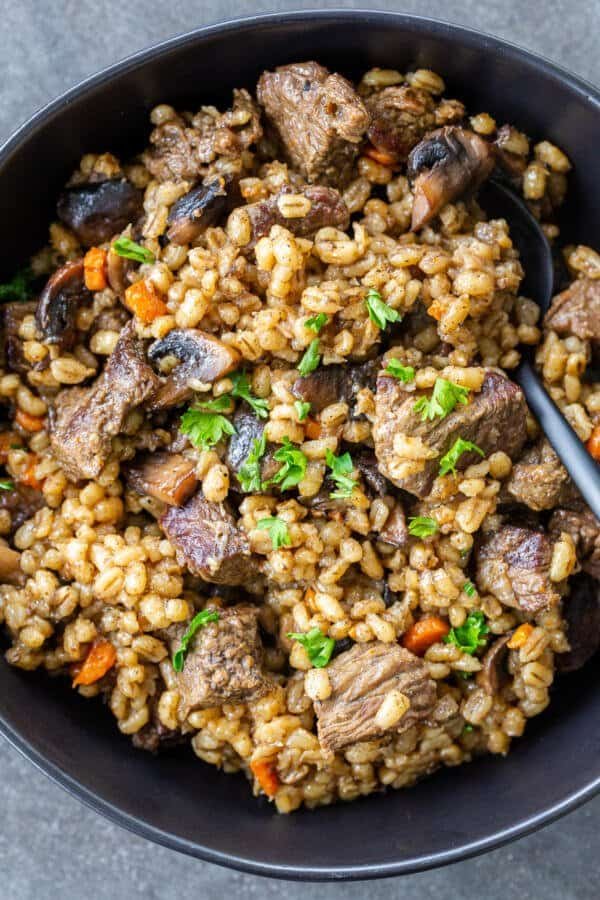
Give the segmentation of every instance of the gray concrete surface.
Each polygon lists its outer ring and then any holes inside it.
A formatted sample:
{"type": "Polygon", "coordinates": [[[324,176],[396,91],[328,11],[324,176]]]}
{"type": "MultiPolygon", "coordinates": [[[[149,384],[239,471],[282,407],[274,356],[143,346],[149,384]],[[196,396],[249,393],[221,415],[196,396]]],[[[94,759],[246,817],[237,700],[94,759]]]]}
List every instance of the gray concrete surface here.
{"type": "MultiPolygon", "coordinates": [[[[273,898],[285,895],[290,900],[353,898],[429,900],[518,897],[522,900],[594,900],[598,897],[600,798],[543,831],[479,859],[467,861],[442,870],[368,885],[292,885],[234,873],[186,858],[130,835],[88,810],[51,783],[4,743],[0,743],[0,900],[78,900],[83,897],[99,900],[161,900],[191,895],[202,900],[273,898]]],[[[38,107],[86,75],[136,50],[181,31],[223,19],[258,12],[292,8],[373,6],[430,15],[490,31],[546,55],[600,84],[600,58],[595,20],[600,10],[600,0],[487,0],[442,0],[391,2],[322,2],[243,0],[176,0],[160,4],[107,0],[2,0],[0,7],[0,142],[38,107]]]]}

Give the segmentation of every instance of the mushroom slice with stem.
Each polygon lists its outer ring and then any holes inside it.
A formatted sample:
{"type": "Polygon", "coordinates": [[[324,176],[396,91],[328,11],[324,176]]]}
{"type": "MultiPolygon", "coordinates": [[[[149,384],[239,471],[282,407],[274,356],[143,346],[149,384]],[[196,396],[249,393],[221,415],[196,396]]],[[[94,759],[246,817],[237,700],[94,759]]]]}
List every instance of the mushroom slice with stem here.
{"type": "Polygon", "coordinates": [[[69,349],[76,341],[76,317],[79,306],[90,301],[91,295],[84,285],[84,266],[82,258],[64,263],[49,279],[40,296],[36,314],[36,323],[41,332],[46,343],[58,345],[61,350],[69,349]]]}
{"type": "Polygon", "coordinates": [[[502,688],[508,679],[508,673],[505,667],[505,662],[508,651],[508,643],[513,633],[512,631],[501,636],[489,647],[482,660],[482,669],[478,675],[477,681],[487,694],[494,695],[502,688]]]}
{"type": "Polygon", "coordinates": [[[192,189],[172,205],[167,221],[168,228],[167,236],[170,241],[179,245],[192,243],[196,239],[209,227],[214,225],[228,212],[239,193],[237,176],[227,174],[204,179],[202,183],[192,189]]]}

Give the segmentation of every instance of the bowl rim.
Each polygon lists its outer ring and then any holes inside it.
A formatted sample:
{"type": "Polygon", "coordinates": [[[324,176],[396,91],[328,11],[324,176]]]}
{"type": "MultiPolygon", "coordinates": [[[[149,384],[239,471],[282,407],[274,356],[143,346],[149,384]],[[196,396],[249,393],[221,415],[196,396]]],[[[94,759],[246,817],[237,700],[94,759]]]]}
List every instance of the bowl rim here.
{"type": "MultiPolygon", "coordinates": [[[[223,852],[162,830],[101,797],[44,755],[32,741],[25,739],[0,711],[0,734],[41,772],[87,806],[127,830],[168,848],[203,860],[250,874],[297,881],[320,881],[363,880],[415,873],[447,865],[482,854],[533,832],[567,814],[600,792],[600,767],[596,777],[548,808],[518,821],[510,827],[442,851],[387,863],[356,864],[331,867],[269,863],[247,856],[223,852]]],[[[353,9],[332,7],[324,9],[302,9],[240,17],[210,24],[181,33],[137,51],[85,78],[34,112],[0,145],[0,171],[27,139],[41,129],[70,102],[92,92],[117,76],[127,73],[164,54],[211,36],[252,28],[306,20],[362,21],[366,24],[389,22],[417,33],[451,37],[460,43],[497,53],[508,59],[523,59],[533,64],[551,79],[566,84],[586,101],[600,108],[600,89],[544,56],[517,44],[476,29],[434,18],[384,10],[360,8],[353,9]]]]}

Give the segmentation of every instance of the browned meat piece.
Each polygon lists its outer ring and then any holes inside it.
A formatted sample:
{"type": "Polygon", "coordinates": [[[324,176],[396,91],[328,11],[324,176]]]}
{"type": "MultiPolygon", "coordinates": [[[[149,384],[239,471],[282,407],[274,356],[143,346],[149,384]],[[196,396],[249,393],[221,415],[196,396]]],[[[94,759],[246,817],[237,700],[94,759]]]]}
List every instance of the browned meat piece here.
{"type": "Polygon", "coordinates": [[[397,501],[396,504],[390,513],[381,531],[375,535],[376,539],[395,546],[401,548],[407,545],[409,536],[405,515],[401,504],[397,501]]]}
{"type": "Polygon", "coordinates": [[[143,343],[137,338],[131,321],[123,330],[103,372],[91,387],[62,390],[50,412],[50,439],[53,451],[69,478],[75,481],[98,477],[112,450],[112,439],[123,430],[128,414],[143,403],[158,389],[158,379],[146,361],[143,343]]]}
{"type": "Polygon", "coordinates": [[[559,509],[554,512],[549,523],[549,532],[557,539],[562,531],[571,535],[575,544],[578,559],[584,571],[600,581],[600,522],[586,506],[583,510],[571,510],[559,509]]]}
{"type": "MultiPolygon", "coordinates": [[[[521,389],[501,373],[488,369],[480,392],[472,394],[467,405],[458,404],[445,418],[423,421],[420,414],[414,411],[415,402],[419,394],[407,393],[395,378],[382,374],[377,379],[376,416],[373,428],[373,437],[380,470],[394,484],[422,498],[427,496],[439,470],[439,461],[458,437],[475,443],[487,455],[500,449],[513,458],[518,455],[526,440],[526,406],[521,389]],[[419,439],[438,454],[435,458],[424,460],[419,471],[404,475],[404,460],[394,451],[394,439],[399,434],[419,439]]],[[[463,469],[480,458],[473,453],[463,453],[458,462],[458,468],[463,469]]]]}
{"type": "Polygon", "coordinates": [[[154,342],[149,349],[148,358],[154,363],[169,355],[181,361],[169,375],[153,398],[152,407],[156,410],[178,405],[186,401],[193,393],[189,385],[190,380],[206,383],[216,381],[236,369],[241,360],[240,354],[214,336],[197,329],[174,329],[168,333],[166,337],[154,342]]]}
{"type": "Polygon", "coordinates": [[[477,584],[480,591],[493,593],[505,606],[517,608],[527,615],[533,616],[542,609],[558,604],[559,595],[554,584],[550,581],[549,574],[554,543],[548,536],[541,532],[515,526],[507,525],[483,541],[477,553],[477,584]]]}
{"type": "Polygon", "coordinates": [[[59,220],[73,230],[81,244],[88,247],[105,242],[131,224],[135,223],[143,212],[142,192],[124,178],[81,183],[67,188],[60,196],[57,206],[57,213],[59,220]]]}
{"type": "Polygon", "coordinates": [[[334,188],[318,185],[309,185],[297,191],[287,187],[272,197],[240,208],[233,213],[234,217],[246,213],[250,221],[251,229],[251,241],[242,248],[246,251],[253,249],[259,239],[268,235],[274,225],[285,227],[296,236],[303,237],[311,236],[322,227],[331,226],[344,230],[348,228],[350,217],[346,205],[339,192],[334,188]],[[294,218],[286,218],[280,211],[278,203],[281,198],[292,192],[301,194],[311,202],[311,209],[306,215],[294,218]]]}
{"type": "Polygon", "coordinates": [[[144,163],[153,176],[161,181],[176,180],[194,181],[205,173],[205,166],[214,161],[217,156],[238,157],[261,137],[260,112],[247,91],[242,89],[233,91],[233,106],[231,110],[217,115],[204,111],[195,116],[191,126],[178,116],[158,126],[150,135],[151,150],[144,155],[144,163]]]}
{"type": "Polygon", "coordinates": [[[436,698],[436,687],[424,662],[413,654],[396,644],[371,642],[363,644],[357,644],[351,649],[337,656],[327,669],[333,693],[328,700],[314,702],[318,721],[318,736],[322,748],[329,753],[358,742],[375,739],[388,732],[399,734],[426,718],[432,711],[436,698]],[[378,725],[377,714],[385,698],[393,691],[401,693],[411,702],[407,711],[391,728],[378,725]]]}
{"type": "Polygon", "coordinates": [[[342,402],[348,403],[355,398],[358,391],[364,388],[375,389],[376,375],[380,367],[378,358],[358,365],[336,365],[322,366],[308,376],[297,378],[293,385],[292,392],[298,398],[311,403],[311,414],[318,413],[333,403],[342,402]]]}
{"type": "Polygon", "coordinates": [[[29,519],[33,517],[38,510],[45,506],[45,501],[42,492],[26,485],[16,482],[10,491],[4,491],[0,492],[0,509],[4,509],[9,511],[11,515],[11,529],[13,532],[29,519]]]}
{"type": "Polygon", "coordinates": [[[510,477],[504,484],[499,499],[508,502],[516,502],[524,504],[534,511],[540,511],[550,509],[566,502],[567,498],[573,495],[574,489],[567,473],[547,439],[541,439],[530,448],[513,467],[510,477]]]}
{"type": "Polygon", "coordinates": [[[492,146],[472,131],[456,126],[446,126],[427,135],[411,152],[408,159],[408,174],[414,196],[411,227],[413,231],[420,229],[434,218],[446,204],[475,189],[491,174],[496,162],[492,146]]]}
{"type": "Polygon", "coordinates": [[[82,258],[66,263],[53,273],[46,284],[40,296],[36,314],[36,322],[45,342],[51,344],[57,344],[61,350],[70,348],[76,341],[76,318],[79,307],[84,304],[90,303],[92,298],[84,283],[84,267],[82,258]]]}
{"type": "Polygon", "coordinates": [[[555,297],[550,308],[546,314],[544,322],[545,326],[552,329],[561,335],[572,334],[582,339],[589,339],[600,342],[600,281],[583,278],[573,282],[570,287],[555,297]]]}
{"type": "Polygon", "coordinates": [[[240,198],[237,178],[230,175],[206,177],[201,184],[195,187],[173,204],[170,210],[167,222],[168,227],[167,236],[169,240],[178,245],[193,243],[208,227],[215,226],[240,198]]]}
{"type": "Polygon", "coordinates": [[[240,585],[249,582],[256,574],[256,560],[251,556],[250,547],[247,537],[237,526],[233,517],[223,504],[207,501],[200,490],[182,507],[170,507],[161,518],[160,523],[169,540],[174,547],[179,564],[206,581],[219,584],[240,585]]]}
{"type": "Polygon", "coordinates": [[[339,74],[332,74],[318,63],[310,61],[278,67],[274,72],[264,72],[258,82],[257,97],[278,132],[291,163],[310,181],[320,181],[335,184],[341,183],[348,175],[369,122],[369,115],[363,103],[350,82],[339,74]]]}
{"type": "Polygon", "coordinates": [[[17,301],[4,303],[2,307],[2,312],[6,358],[11,372],[24,373],[28,371],[30,367],[23,355],[23,342],[19,335],[19,330],[23,321],[26,316],[35,315],[37,308],[37,301],[17,301]]]}
{"type": "Polygon", "coordinates": [[[126,465],[125,472],[127,483],[140,494],[146,494],[171,506],[180,506],[187,501],[194,492],[198,483],[194,463],[180,454],[165,452],[155,452],[138,457],[131,463],[126,465]]]}
{"type": "Polygon", "coordinates": [[[570,672],[581,668],[600,648],[600,589],[597,578],[582,573],[569,581],[570,592],[563,602],[563,615],[567,624],[567,635],[570,646],[570,651],[556,656],[556,664],[559,672],[570,672]]]}
{"type": "Polygon", "coordinates": [[[150,699],[150,721],[137,732],[132,735],[132,744],[138,749],[155,754],[168,750],[188,741],[189,737],[178,731],[166,727],[159,718],[157,696],[150,699]]]}
{"type": "Polygon", "coordinates": [[[508,680],[508,672],[506,668],[506,658],[508,653],[508,649],[507,645],[512,635],[512,631],[496,639],[486,652],[482,660],[482,668],[477,677],[477,684],[484,689],[485,692],[491,695],[495,695],[505,685],[508,680]]]}
{"type": "Polygon", "coordinates": [[[379,150],[395,158],[396,162],[405,162],[412,148],[421,140],[426,133],[435,127],[435,103],[431,94],[425,91],[403,85],[388,87],[370,96],[366,101],[366,107],[371,117],[371,121],[367,135],[372,144],[379,150]]]}
{"type": "MultiPolygon", "coordinates": [[[[239,605],[218,610],[219,620],[208,624],[196,633],[186,657],[183,670],[177,674],[177,688],[181,696],[180,712],[184,719],[194,710],[208,708],[225,703],[236,703],[252,701],[263,695],[272,687],[272,683],[262,670],[262,647],[257,625],[258,608],[250,605],[239,605]]],[[[183,627],[172,645],[173,652],[178,650],[183,627]]]]}

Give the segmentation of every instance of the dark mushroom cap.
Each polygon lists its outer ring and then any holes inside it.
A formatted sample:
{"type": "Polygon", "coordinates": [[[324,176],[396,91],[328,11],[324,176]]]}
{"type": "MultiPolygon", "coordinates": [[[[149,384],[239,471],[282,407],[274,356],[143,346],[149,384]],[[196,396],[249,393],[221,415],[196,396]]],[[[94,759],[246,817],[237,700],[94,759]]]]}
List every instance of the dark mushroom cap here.
{"type": "Polygon", "coordinates": [[[123,300],[126,290],[130,283],[128,279],[128,273],[136,269],[137,267],[135,262],[116,253],[111,247],[107,256],[107,280],[112,290],[123,300]]]}
{"type": "Polygon", "coordinates": [[[570,672],[580,669],[600,648],[600,586],[598,580],[582,572],[570,581],[570,595],[563,600],[563,615],[567,624],[567,635],[570,646],[570,651],[556,656],[557,669],[562,672],[570,672]]]}
{"type": "Polygon", "coordinates": [[[46,343],[58,344],[61,350],[67,349],[75,343],[76,333],[75,323],[77,311],[80,305],[90,301],[91,295],[84,285],[84,267],[82,258],[68,262],[58,269],[49,279],[40,296],[36,313],[36,323],[46,343]]]}
{"type": "Polygon", "coordinates": [[[237,187],[237,179],[230,175],[206,178],[201,184],[193,188],[172,206],[167,220],[169,227],[167,234],[168,239],[174,243],[180,245],[191,243],[209,227],[215,225],[228,210],[232,202],[230,195],[235,183],[237,187]]]}
{"type": "Polygon", "coordinates": [[[61,194],[57,204],[57,214],[59,219],[74,231],[80,242],[85,246],[103,243],[138,219],[142,212],[142,193],[125,178],[79,184],[68,188],[61,194]]]}
{"type": "Polygon", "coordinates": [[[479,686],[483,688],[486,693],[492,695],[498,692],[508,679],[508,674],[505,668],[505,662],[508,651],[507,645],[513,633],[512,631],[501,636],[489,647],[482,660],[482,670],[478,673],[477,680],[479,686]]]}

